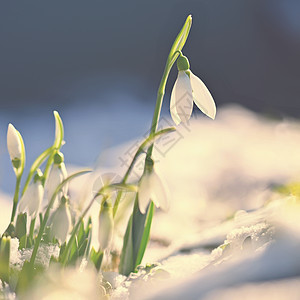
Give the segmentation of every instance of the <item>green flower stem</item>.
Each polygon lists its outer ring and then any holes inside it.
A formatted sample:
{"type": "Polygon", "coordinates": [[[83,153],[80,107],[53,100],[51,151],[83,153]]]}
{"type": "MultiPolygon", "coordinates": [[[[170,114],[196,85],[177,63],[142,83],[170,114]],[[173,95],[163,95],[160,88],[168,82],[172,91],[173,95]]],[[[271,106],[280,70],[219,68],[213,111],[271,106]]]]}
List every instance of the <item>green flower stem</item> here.
{"type": "Polygon", "coordinates": [[[10,222],[13,223],[15,216],[18,203],[19,198],[20,186],[22,174],[21,174],[17,176],[16,181],[15,194],[14,192],[13,204],[12,213],[10,222]]]}
{"type": "Polygon", "coordinates": [[[27,177],[22,191],[22,195],[23,195],[28,187],[30,182],[36,171],[39,167],[47,158],[51,153],[52,152],[54,151],[52,146],[47,149],[41,154],[39,156],[32,165],[30,169],[29,173],[27,177]]]}
{"type": "Polygon", "coordinates": [[[33,240],[34,230],[35,225],[36,217],[35,217],[31,219],[30,227],[29,236],[31,240],[33,240]]]}

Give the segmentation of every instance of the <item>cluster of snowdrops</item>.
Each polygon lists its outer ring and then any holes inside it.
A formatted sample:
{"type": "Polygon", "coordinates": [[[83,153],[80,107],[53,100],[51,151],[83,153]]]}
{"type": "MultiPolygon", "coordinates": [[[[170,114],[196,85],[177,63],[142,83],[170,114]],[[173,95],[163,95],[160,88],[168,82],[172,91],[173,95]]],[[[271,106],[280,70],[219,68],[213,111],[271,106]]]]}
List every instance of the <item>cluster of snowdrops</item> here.
{"type": "Polygon", "coordinates": [[[8,124],[7,139],[7,147],[16,177],[16,185],[13,199],[11,216],[9,225],[2,235],[0,245],[0,279],[2,283],[2,290],[7,289],[17,295],[24,293],[34,283],[34,279],[49,268],[49,264],[58,266],[63,269],[68,266],[77,265],[84,260],[100,273],[104,256],[109,256],[114,227],[114,219],[124,192],[129,191],[135,193],[133,208],[123,240],[123,245],[118,266],[119,273],[126,276],[135,271],[142,260],[149,239],[151,224],[155,207],[167,209],[169,205],[168,195],[160,178],[155,169],[155,165],[152,153],[155,141],[165,134],[170,134],[175,128],[167,128],[157,131],[161,108],[165,92],[166,83],[172,66],[177,62],[178,76],[172,91],[170,105],[171,116],[176,125],[187,122],[192,114],[194,102],[203,113],[214,119],[216,112],[215,103],[210,93],[202,81],[191,72],[188,58],[181,53],[187,39],[191,26],[192,18],[189,16],[176,38],[170,51],[158,91],[156,104],[149,136],[141,144],[135,154],[128,168],[120,182],[108,183],[92,194],[84,210],[78,214],[74,214],[70,209],[70,200],[68,190],[69,182],[74,178],[86,174],[92,170],[84,170],[68,175],[64,162],[64,156],[61,149],[64,143],[64,134],[63,123],[58,113],[54,111],[55,123],[55,137],[53,145],[44,151],[33,163],[22,187],[21,182],[24,177],[25,155],[25,148],[21,134],[12,124],[8,124]],[[19,250],[28,249],[30,254],[29,259],[24,262],[21,268],[15,268],[10,262],[11,241],[15,238],[19,239],[19,250]],[[51,256],[48,266],[42,266],[37,258],[41,247],[45,245],[56,245],[59,249],[59,254],[51,256]],[[145,155],[143,173],[137,182],[128,182],[130,174],[139,157],[145,155]],[[93,224],[92,219],[88,215],[89,210],[96,199],[100,204],[98,224],[93,224]],[[91,233],[94,226],[98,227],[99,248],[95,249],[92,244],[91,233]],[[116,196],[112,199],[112,191],[116,196]]]}

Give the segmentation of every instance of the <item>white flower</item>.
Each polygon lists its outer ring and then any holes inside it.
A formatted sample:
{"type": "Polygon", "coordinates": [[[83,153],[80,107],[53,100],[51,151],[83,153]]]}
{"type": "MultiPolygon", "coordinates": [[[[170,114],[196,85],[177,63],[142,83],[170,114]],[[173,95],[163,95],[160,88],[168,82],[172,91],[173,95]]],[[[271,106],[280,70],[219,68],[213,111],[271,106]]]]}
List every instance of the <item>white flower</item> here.
{"type": "Polygon", "coordinates": [[[164,210],[167,210],[169,206],[168,197],[167,192],[160,178],[154,170],[150,172],[143,175],[139,183],[138,198],[139,209],[142,214],[145,214],[147,208],[151,200],[154,202],[155,206],[164,210]]]}
{"type": "Polygon", "coordinates": [[[71,216],[68,203],[67,203],[65,198],[63,197],[61,202],[59,206],[53,214],[51,222],[52,224],[50,233],[52,237],[56,237],[60,242],[62,245],[66,240],[66,239],[71,227],[71,216]]]}
{"type": "Polygon", "coordinates": [[[43,198],[44,190],[42,184],[40,180],[35,180],[37,181],[34,181],[30,184],[21,198],[19,205],[19,211],[22,212],[28,212],[28,213],[31,217],[35,217],[39,210],[39,208],[43,198]]]}
{"type": "Polygon", "coordinates": [[[216,108],[215,103],[209,91],[203,82],[196,76],[190,71],[189,66],[188,59],[184,56],[180,56],[177,61],[178,69],[178,76],[176,81],[172,90],[170,104],[170,110],[172,118],[176,125],[180,124],[181,122],[185,123],[189,120],[192,112],[194,102],[200,110],[210,118],[214,119],[216,114],[216,108]]]}
{"type": "Polygon", "coordinates": [[[18,159],[20,160],[22,155],[22,144],[20,134],[11,123],[8,125],[7,136],[7,146],[8,150],[11,160],[18,159]]]}
{"type": "Polygon", "coordinates": [[[101,205],[101,209],[99,215],[99,216],[98,239],[100,248],[103,250],[109,247],[111,243],[113,234],[114,223],[113,218],[113,212],[111,204],[110,206],[106,201],[101,205]]]}

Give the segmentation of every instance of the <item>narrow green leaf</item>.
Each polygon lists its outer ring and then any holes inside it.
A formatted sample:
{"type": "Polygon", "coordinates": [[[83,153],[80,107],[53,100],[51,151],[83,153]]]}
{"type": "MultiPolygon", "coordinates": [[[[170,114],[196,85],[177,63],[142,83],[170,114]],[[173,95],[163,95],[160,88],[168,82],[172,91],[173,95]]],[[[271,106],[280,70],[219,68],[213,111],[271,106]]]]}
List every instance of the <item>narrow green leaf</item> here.
{"type": "Polygon", "coordinates": [[[141,241],[140,246],[137,257],[136,256],[135,268],[140,264],[141,264],[149,239],[150,235],[150,231],[152,222],[152,219],[154,214],[154,210],[155,208],[153,202],[151,201],[146,220],[143,235],[141,241]]]}
{"type": "Polygon", "coordinates": [[[189,15],[186,20],[185,23],[177,36],[171,48],[168,59],[169,65],[173,65],[173,64],[176,60],[178,56],[178,54],[176,54],[176,51],[181,51],[186,42],[189,32],[191,28],[192,22],[192,17],[193,16],[189,15]]]}
{"type": "Polygon", "coordinates": [[[82,219],[80,225],[77,235],[78,243],[79,247],[84,240],[86,236],[85,237],[84,222],[82,219]]]}
{"type": "Polygon", "coordinates": [[[102,263],[103,257],[103,251],[99,250],[98,252],[93,248],[95,247],[92,247],[90,255],[90,258],[94,265],[97,270],[98,271],[99,271],[102,263]]]}
{"type": "Polygon", "coordinates": [[[8,282],[9,280],[9,274],[10,270],[9,266],[10,256],[10,244],[11,238],[9,237],[2,237],[0,247],[0,279],[3,281],[8,282]]]}
{"type": "Polygon", "coordinates": [[[54,111],[53,114],[54,114],[55,122],[55,140],[53,145],[55,149],[60,149],[62,145],[64,134],[64,129],[62,120],[58,112],[56,111],[54,111]]]}
{"type": "Polygon", "coordinates": [[[126,232],[124,236],[123,242],[123,246],[120,260],[119,269],[119,273],[123,275],[128,276],[134,269],[133,250],[132,229],[132,216],[131,216],[128,222],[126,232]]]}
{"type": "Polygon", "coordinates": [[[88,257],[88,255],[90,252],[91,243],[92,237],[92,221],[91,217],[89,217],[87,225],[85,232],[85,236],[88,237],[88,242],[85,253],[85,256],[88,257]]]}
{"type": "Polygon", "coordinates": [[[79,251],[77,250],[79,250],[77,237],[75,235],[75,238],[72,245],[70,252],[69,259],[67,262],[67,264],[73,264],[75,263],[79,256],[79,251]]]}
{"type": "Polygon", "coordinates": [[[78,249],[78,257],[80,257],[84,256],[85,252],[86,252],[86,248],[88,244],[89,240],[88,238],[85,238],[82,242],[78,249]]]}
{"type": "Polygon", "coordinates": [[[18,213],[16,224],[16,232],[15,230],[16,236],[19,240],[20,239],[25,235],[26,237],[27,231],[27,213],[20,213],[19,215],[18,213]]]}
{"type": "Polygon", "coordinates": [[[19,250],[23,249],[27,247],[27,235],[23,235],[19,240],[19,248],[18,248],[19,250]]]}
{"type": "Polygon", "coordinates": [[[55,122],[55,137],[52,149],[53,150],[49,156],[44,172],[44,176],[45,180],[47,179],[50,168],[53,162],[53,158],[55,151],[60,149],[61,148],[64,136],[64,129],[62,120],[57,111],[54,111],[53,114],[54,114],[55,122]]]}

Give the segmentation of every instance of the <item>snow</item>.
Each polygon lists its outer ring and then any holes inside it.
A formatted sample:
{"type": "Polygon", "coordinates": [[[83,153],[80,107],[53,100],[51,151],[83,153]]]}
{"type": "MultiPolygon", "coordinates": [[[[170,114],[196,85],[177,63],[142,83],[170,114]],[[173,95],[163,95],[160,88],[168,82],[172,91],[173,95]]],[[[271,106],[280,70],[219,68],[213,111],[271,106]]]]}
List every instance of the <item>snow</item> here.
{"type": "MultiPolygon", "coordinates": [[[[113,273],[103,274],[115,289],[112,295],[113,299],[200,299],[238,299],[242,298],[277,299],[297,299],[296,294],[300,276],[300,225],[299,221],[300,211],[298,198],[292,195],[281,195],[274,192],[273,187],[280,184],[299,181],[300,159],[300,123],[292,119],[276,120],[266,118],[239,107],[234,106],[220,109],[215,121],[196,115],[187,125],[178,127],[176,132],[169,137],[158,141],[155,148],[155,166],[160,175],[167,183],[171,193],[170,208],[167,213],[157,210],[153,222],[150,243],[142,263],[158,263],[150,271],[142,267],[137,274],[125,279],[113,273]]],[[[121,176],[125,173],[119,158],[129,159],[128,150],[135,147],[138,143],[135,139],[102,152],[97,165],[97,173],[76,179],[70,186],[73,195],[81,192],[74,201],[78,209],[82,208],[92,196],[93,186],[98,174],[111,173],[121,176]],[[103,162],[110,160],[110,165],[103,162]]],[[[121,237],[130,212],[130,206],[127,201],[131,197],[129,192],[121,203],[125,210],[118,217],[118,223],[116,227],[114,248],[119,251],[122,244],[121,237]]],[[[9,197],[1,193],[1,207],[0,230],[4,230],[10,215],[9,197]]],[[[96,221],[99,211],[99,203],[95,203],[90,211],[96,221]]],[[[168,117],[163,116],[161,123],[165,126],[173,125],[168,117]]],[[[66,165],[69,172],[79,168],[74,165],[66,165]]],[[[140,165],[135,171],[140,173],[140,165]]]]}

